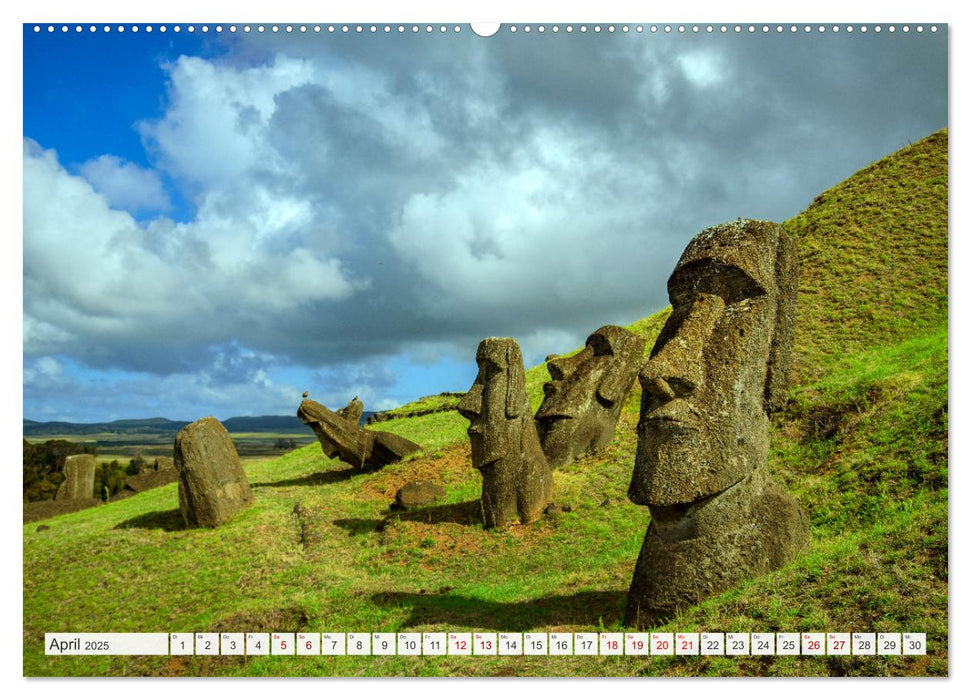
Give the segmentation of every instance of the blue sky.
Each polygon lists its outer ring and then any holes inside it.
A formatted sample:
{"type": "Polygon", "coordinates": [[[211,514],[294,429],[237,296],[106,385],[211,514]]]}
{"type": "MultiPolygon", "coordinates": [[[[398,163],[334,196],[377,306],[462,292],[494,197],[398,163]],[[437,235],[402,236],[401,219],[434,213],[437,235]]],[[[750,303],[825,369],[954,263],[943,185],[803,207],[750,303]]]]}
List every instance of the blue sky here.
{"type": "Polygon", "coordinates": [[[517,337],[529,365],[577,346],[604,323],[627,324],[666,305],[666,278],[687,241],[702,228],[739,216],[784,220],[805,208],[816,194],[884,155],[947,125],[947,46],[945,32],[699,34],[567,31],[558,31],[502,31],[486,40],[465,31],[403,33],[231,33],[172,31],[114,31],[24,32],[24,417],[36,420],[94,421],[159,415],[175,419],[294,413],[303,390],[332,407],[360,394],[368,409],[388,408],[424,394],[467,389],[475,376],[474,349],[489,334],[517,337]]]}

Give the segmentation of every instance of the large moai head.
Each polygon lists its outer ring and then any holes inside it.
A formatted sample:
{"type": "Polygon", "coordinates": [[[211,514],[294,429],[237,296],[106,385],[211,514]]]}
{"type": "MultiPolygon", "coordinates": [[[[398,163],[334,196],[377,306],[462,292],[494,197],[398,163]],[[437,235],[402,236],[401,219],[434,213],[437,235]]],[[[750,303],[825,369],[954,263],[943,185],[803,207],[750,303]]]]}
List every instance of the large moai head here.
{"type": "Polygon", "coordinates": [[[775,223],[742,219],[701,231],[687,246],[667,284],[673,310],[639,376],[643,390],[636,461],[628,496],[635,503],[654,506],[681,506],[723,491],[766,463],[768,454],[768,414],[786,402],[791,362],[797,278],[797,265],[794,244],[782,227],[775,223]]]}
{"type": "Polygon", "coordinates": [[[547,365],[552,380],[543,386],[545,398],[535,416],[544,453],[553,468],[571,462],[579,455],[602,448],[610,441],[623,403],[641,366],[644,347],[644,340],[622,327],[607,325],[598,329],[588,337],[583,350],[571,356],[551,359],[547,365]]]}
{"type": "Polygon", "coordinates": [[[479,344],[476,355],[478,374],[472,386],[460,402],[457,409],[460,414],[471,422],[468,431],[471,445],[473,466],[480,470],[509,456],[511,450],[517,450],[525,422],[522,418],[530,413],[529,403],[525,393],[525,375],[520,348],[513,338],[487,338],[479,344]]]}
{"type": "Polygon", "coordinates": [[[457,407],[458,412],[470,422],[468,433],[470,440],[473,466],[483,474],[482,508],[485,527],[505,527],[517,517],[523,524],[538,519],[552,498],[552,478],[549,466],[542,452],[525,389],[525,375],[520,348],[513,338],[487,338],[478,345],[476,360],[479,371],[474,383],[457,407]]]}

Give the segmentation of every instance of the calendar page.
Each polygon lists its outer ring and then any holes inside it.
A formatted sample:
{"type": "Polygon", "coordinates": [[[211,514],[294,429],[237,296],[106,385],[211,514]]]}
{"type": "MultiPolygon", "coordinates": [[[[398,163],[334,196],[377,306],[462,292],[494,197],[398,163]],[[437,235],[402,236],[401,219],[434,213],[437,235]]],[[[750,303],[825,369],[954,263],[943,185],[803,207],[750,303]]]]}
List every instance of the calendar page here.
{"type": "MultiPolygon", "coordinates": [[[[115,21],[79,22],[45,13],[23,19],[22,247],[23,483],[23,676],[67,677],[948,677],[949,26],[946,21],[870,22],[715,22],[735,14],[729,5],[704,21],[656,21],[678,11],[641,4],[601,21],[570,21],[563,9],[525,21],[444,21],[398,6],[381,20],[351,22],[320,5],[300,14],[225,10],[206,21],[115,21]]],[[[947,18],[922,6],[910,7],[911,20],[947,18]]]]}

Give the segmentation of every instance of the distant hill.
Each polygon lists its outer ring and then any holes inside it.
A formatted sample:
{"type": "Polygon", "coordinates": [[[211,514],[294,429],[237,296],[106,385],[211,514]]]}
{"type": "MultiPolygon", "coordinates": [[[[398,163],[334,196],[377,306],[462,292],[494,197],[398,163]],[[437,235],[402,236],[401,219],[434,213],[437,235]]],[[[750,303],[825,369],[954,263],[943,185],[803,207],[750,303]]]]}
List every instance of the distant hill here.
{"type": "MultiPolygon", "coordinates": [[[[159,417],[144,419],[128,419],[97,423],[76,423],[59,421],[49,422],[40,422],[24,419],[23,424],[23,437],[40,437],[60,435],[72,435],[76,436],[109,434],[122,436],[131,435],[173,435],[192,421],[177,421],[159,417]]],[[[230,433],[303,433],[311,430],[295,416],[258,416],[256,417],[234,417],[221,422],[230,433]]]]}

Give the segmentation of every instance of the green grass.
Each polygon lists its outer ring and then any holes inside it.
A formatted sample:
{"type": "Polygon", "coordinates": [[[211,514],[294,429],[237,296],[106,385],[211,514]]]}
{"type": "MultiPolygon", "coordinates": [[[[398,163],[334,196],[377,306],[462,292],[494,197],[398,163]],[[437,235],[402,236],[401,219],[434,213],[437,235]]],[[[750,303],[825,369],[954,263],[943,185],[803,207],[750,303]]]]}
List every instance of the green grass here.
{"type": "MultiPolygon", "coordinates": [[[[342,676],[535,675],[543,676],[732,675],[750,676],[948,675],[948,345],[946,299],[946,136],[935,135],[828,191],[805,213],[787,223],[801,239],[804,281],[797,352],[798,378],[786,409],[773,418],[770,470],[806,508],[812,527],[812,549],[791,565],[692,607],[659,629],[677,631],[914,631],[928,634],[927,657],[748,657],[742,658],[538,657],[410,657],[224,658],[196,657],[45,657],[42,649],[44,632],[75,631],[621,631],[626,592],[650,514],[625,499],[633,463],[640,391],[631,392],[611,445],[555,472],[555,502],[569,507],[528,526],[486,533],[478,519],[479,474],[471,467],[465,421],[452,410],[372,425],[422,443],[424,451],[377,472],[360,473],[325,457],[315,444],[282,456],[244,464],[255,494],[254,504],[217,530],[183,530],[174,484],[88,510],[24,526],[24,675],[338,675],[342,676]],[[397,488],[413,479],[433,480],[447,489],[444,502],[407,514],[388,511],[397,488]],[[905,204],[915,210],[906,226],[883,215],[905,204]],[[902,265],[916,265],[929,279],[919,290],[902,265]],[[863,273],[874,278],[849,295],[845,280],[863,273]],[[910,237],[917,238],[925,261],[910,258],[910,237]],[[882,180],[901,177],[918,187],[917,193],[882,180]],[[865,240],[872,230],[881,243],[877,252],[865,240]],[[840,321],[852,298],[854,316],[840,321]]],[[[527,393],[537,409],[548,373],[544,364],[527,370],[527,393]]],[[[664,310],[631,325],[651,346],[668,312],[664,310]]]]}

